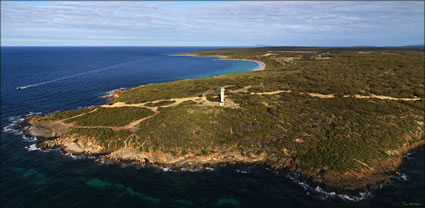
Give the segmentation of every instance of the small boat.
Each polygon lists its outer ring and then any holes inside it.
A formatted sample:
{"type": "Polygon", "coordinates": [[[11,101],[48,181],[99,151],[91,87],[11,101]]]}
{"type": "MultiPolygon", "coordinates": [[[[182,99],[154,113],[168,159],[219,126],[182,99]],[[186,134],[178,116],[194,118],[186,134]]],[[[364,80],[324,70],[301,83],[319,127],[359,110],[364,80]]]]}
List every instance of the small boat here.
{"type": "Polygon", "coordinates": [[[18,90],[22,90],[24,88],[20,87],[15,88],[18,90]]]}

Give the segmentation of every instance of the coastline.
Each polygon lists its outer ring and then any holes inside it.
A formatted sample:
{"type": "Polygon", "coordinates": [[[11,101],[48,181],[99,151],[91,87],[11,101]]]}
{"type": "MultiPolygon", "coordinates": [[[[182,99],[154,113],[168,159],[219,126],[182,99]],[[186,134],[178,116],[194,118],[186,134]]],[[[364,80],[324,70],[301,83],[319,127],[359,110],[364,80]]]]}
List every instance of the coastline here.
{"type": "MultiPolygon", "coordinates": [[[[73,145],[73,138],[62,138],[62,140],[51,140],[52,142],[45,143],[42,148],[60,148],[69,153],[85,155],[97,155],[101,157],[103,161],[119,164],[135,161],[142,166],[149,165],[156,165],[165,168],[172,168],[177,170],[180,168],[194,169],[205,168],[204,164],[208,164],[212,166],[239,164],[245,164],[249,165],[256,164],[260,164],[278,169],[287,169],[303,175],[309,178],[313,178],[312,183],[326,184],[330,185],[328,191],[337,190],[341,183],[341,181],[353,188],[359,184],[351,184],[353,181],[358,182],[364,180],[366,185],[378,185],[387,183],[385,177],[391,174],[401,166],[401,159],[407,152],[411,151],[417,147],[423,145],[423,140],[410,146],[407,144],[408,149],[400,152],[396,160],[393,158],[384,163],[388,165],[387,169],[377,170],[378,175],[360,175],[355,173],[345,176],[337,175],[321,178],[317,178],[320,180],[314,180],[314,173],[301,172],[297,172],[297,167],[292,162],[287,160],[279,166],[272,166],[283,161],[270,161],[265,155],[254,155],[247,157],[234,152],[223,151],[223,153],[211,155],[207,157],[199,157],[192,155],[189,157],[178,157],[162,152],[142,152],[136,153],[137,149],[125,148],[118,152],[108,152],[100,146],[94,147],[87,144],[91,143],[93,144],[97,142],[89,139],[78,144],[78,146],[73,145]],[[110,154],[106,157],[101,156],[110,154]],[[87,149],[79,147],[88,147],[87,149]],[[144,158],[142,161],[140,158],[144,158]]],[[[235,60],[256,62],[259,66],[252,71],[265,70],[265,64],[260,61],[244,59],[229,59],[225,56],[208,56],[217,58],[220,60],[235,60]]],[[[119,94],[135,88],[114,92],[113,96],[113,100],[119,97],[119,94]]],[[[194,56],[199,57],[196,55],[184,55],[187,56],[194,56]]],[[[343,192],[345,190],[338,190],[343,192]]]]}
{"type": "MultiPolygon", "coordinates": [[[[261,61],[249,59],[230,59],[225,56],[219,56],[221,55],[213,56],[200,56],[188,54],[173,54],[168,56],[181,56],[202,57],[211,57],[216,58],[219,60],[228,60],[243,61],[247,61],[257,63],[258,65],[256,68],[250,71],[246,71],[249,72],[260,71],[264,71],[266,67],[265,63],[261,61]]],[[[127,88],[123,88],[113,89],[105,93],[107,94],[102,97],[109,99],[107,100],[112,101],[115,99],[119,97],[119,93],[120,93],[130,90],[148,85],[154,84],[167,83],[165,82],[159,82],[157,83],[150,83],[142,85],[139,85],[135,87],[127,88]]],[[[223,74],[221,75],[213,76],[215,77],[222,77],[231,74],[223,74]]],[[[192,79],[203,79],[201,78],[189,78],[185,80],[192,79]]],[[[239,72],[242,73],[247,73],[245,72],[239,72]]],[[[206,77],[204,78],[208,78],[210,77],[206,77]]]]}
{"type": "Polygon", "coordinates": [[[265,70],[266,66],[267,65],[263,62],[255,60],[243,59],[218,59],[221,60],[233,60],[244,61],[248,61],[257,63],[259,66],[255,69],[251,71],[261,71],[265,70]]]}
{"type": "MultiPolygon", "coordinates": [[[[258,64],[259,66],[256,68],[251,71],[261,71],[265,70],[266,66],[267,65],[263,62],[257,60],[245,59],[231,59],[227,58],[217,57],[219,61],[220,60],[229,60],[244,61],[254,62],[258,64]]],[[[196,57],[200,57],[198,56],[193,56],[196,57]]]]}
{"type": "MultiPolygon", "coordinates": [[[[227,60],[244,61],[248,61],[257,63],[259,66],[256,68],[251,71],[261,71],[265,70],[266,66],[267,65],[263,62],[257,60],[247,59],[239,59],[229,58],[226,56],[222,56],[218,55],[214,56],[201,56],[188,53],[186,54],[174,54],[169,56],[182,56],[199,57],[210,57],[217,58],[219,60],[227,60]]],[[[221,75],[219,76],[223,76],[225,75],[221,75]]]]}
{"type": "MultiPolygon", "coordinates": [[[[327,174],[320,176],[314,173],[301,170],[295,162],[289,158],[283,159],[273,160],[266,154],[254,154],[247,156],[241,154],[233,149],[223,149],[213,154],[203,155],[199,156],[191,153],[187,155],[175,155],[159,151],[140,152],[137,148],[128,147],[115,150],[111,150],[106,147],[97,144],[96,138],[82,137],[75,143],[75,136],[51,134],[53,132],[43,132],[44,128],[38,124],[37,120],[44,118],[41,116],[36,116],[23,121],[25,127],[19,129],[25,136],[32,137],[37,137],[39,142],[36,147],[42,149],[61,149],[67,154],[78,156],[91,157],[96,157],[100,164],[115,164],[119,165],[132,164],[142,167],[157,167],[164,168],[176,171],[183,170],[200,170],[231,165],[261,165],[274,171],[287,171],[294,173],[300,174],[301,181],[311,187],[319,187],[320,189],[330,193],[334,192],[355,197],[360,193],[368,192],[384,184],[389,183],[389,176],[398,176],[398,171],[402,164],[402,160],[407,153],[414,151],[425,144],[424,140],[408,145],[403,145],[403,148],[396,150],[398,153],[397,157],[386,160],[380,162],[378,166],[373,166],[371,171],[361,172],[353,171],[346,174],[327,174]]],[[[116,99],[119,95],[120,91],[111,99],[116,99]]]]}
{"type": "MultiPolygon", "coordinates": [[[[336,193],[341,196],[346,195],[357,198],[363,193],[372,191],[381,186],[390,182],[388,177],[393,176],[397,177],[404,157],[409,153],[414,151],[425,144],[423,140],[409,145],[397,150],[400,153],[394,158],[390,158],[380,162],[378,166],[372,167],[372,171],[362,172],[352,171],[345,174],[330,174],[318,176],[314,173],[304,171],[299,169],[297,164],[292,159],[279,159],[276,161],[269,158],[267,154],[253,154],[248,156],[243,155],[231,148],[227,149],[223,149],[213,154],[203,155],[198,155],[191,153],[187,155],[175,155],[159,151],[140,152],[137,148],[129,147],[112,150],[97,144],[96,138],[82,137],[75,143],[75,136],[60,135],[52,136],[51,132],[42,132],[33,125],[28,128],[22,128],[18,129],[24,136],[31,137],[36,137],[39,142],[34,148],[43,150],[60,149],[66,154],[74,156],[91,157],[95,157],[100,164],[110,164],[123,165],[130,164],[142,167],[156,167],[175,171],[184,170],[194,171],[201,170],[206,170],[223,166],[240,165],[251,166],[258,165],[271,170],[299,174],[299,182],[303,183],[308,186],[330,193],[336,193]],[[37,132],[36,136],[33,132],[37,132]]],[[[31,125],[43,117],[32,117],[21,122],[31,125]]]]}

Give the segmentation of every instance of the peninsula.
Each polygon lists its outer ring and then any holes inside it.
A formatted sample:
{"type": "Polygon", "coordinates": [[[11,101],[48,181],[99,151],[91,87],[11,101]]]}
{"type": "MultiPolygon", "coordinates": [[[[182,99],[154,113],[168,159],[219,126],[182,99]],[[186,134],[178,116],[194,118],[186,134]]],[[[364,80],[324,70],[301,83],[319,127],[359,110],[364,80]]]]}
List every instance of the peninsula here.
{"type": "Polygon", "coordinates": [[[363,190],[389,181],[389,175],[395,174],[402,161],[403,155],[424,143],[424,49],[402,48],[316,48],[294,47],[271,47],[267,48],[213,50],[181,55],[204,56],[215,56],[224,59],[252,60],[264,63],[264,70],[234,74],[211,78],[184,80],[143,86],[116,92],[108,104],[84,109],[60,112],[28,119],[19,127],[27,134],[38,137],[42,148],[60,148],[73,154],[92,155],[98,156],[102,161],[118,163],[130,162],[142,165],[153,165],[175,169],[195,169],[235,164],[262,165],[275,169],[283,169],[299,173],[312,183],[321,184],[328,189],[344,192],[363,190]],[[224,102],[221,106],[220,88],[225,88],[224,102]]]}

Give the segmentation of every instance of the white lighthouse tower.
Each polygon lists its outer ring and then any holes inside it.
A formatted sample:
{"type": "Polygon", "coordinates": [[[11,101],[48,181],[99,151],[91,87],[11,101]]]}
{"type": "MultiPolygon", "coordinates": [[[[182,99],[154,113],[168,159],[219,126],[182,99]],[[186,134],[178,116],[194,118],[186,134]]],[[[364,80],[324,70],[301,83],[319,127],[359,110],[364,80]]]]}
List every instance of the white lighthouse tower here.
{"type": "Polygon", "coordinates": [[[219,106],[220,104],[220,106],[224,106],[224,91],[225,91],[224,87],[221,87],[220,100],[219,106]]]}

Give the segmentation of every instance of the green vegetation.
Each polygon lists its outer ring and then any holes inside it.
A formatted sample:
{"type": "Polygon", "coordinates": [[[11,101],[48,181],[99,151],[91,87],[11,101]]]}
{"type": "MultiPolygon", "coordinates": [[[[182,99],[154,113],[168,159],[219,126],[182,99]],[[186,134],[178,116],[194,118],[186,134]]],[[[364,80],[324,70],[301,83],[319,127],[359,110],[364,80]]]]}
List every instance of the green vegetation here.
{"type": "Polygon", "coordinates": [[[71,129],[68,133],[68,135],[77,135],[90,137],[94,137],[101,144],[109,148],[117,148],[122,147],[124,146],[124,142],[125,140],[130,138],[131,134],[127,131],[115,131],[109,128],[71,128],[71,129]]]}
{"type": "Polygon", "coordinates": [[[228,86],[235,89],[254,84],[256,91],[269,91],[290,89],[294,91],[328,94],[340,94],[351,95],[360,94],[364,95],[373,94],[397,97],[424,97],[424,56],[423,51],[400,51],[374,50],[370,48],[362,49],[368,51],[354,50],[343,50],[316,48],[290,48],[291,52],[285,52],[285,48],[260,48],[258,49],[235,49],[217,50],[194,53],[201,56],[224,55],[231,59],[249,59],[263,61],[266,65],[266,70],[246,73],[240,73],[212,78],[187,80],[151,85],[133,89],[120,94],[116,102],[137,103],[146,102],[155,100],[196,96],[209,90],[213,90],[217,94],[217,87],[228,86]],[[296,50],[308,50],[296,52],[296,50]]]}
{"type": "Polygon", "coordinates": [[[67,123],[76,122],[77,125],[84,126],[123,126],[131,122],[153,114],[152,111],[146,108],[136,107],[130,107],[108,108],[101,107],[97,109],[97,110],[78,117],[66,120],[67,123]]]}
{"type": "Polygon", "coordinates": [[[65,111],[60,112],[56,112],[52,114],[47,117],[44,118],[44,120],[60,120],[68,118],[82,114],[87,113],[95,109],[97,107],[91,107],[87,108],[75,110],[65,111]]]}
{"type": "MultiPolygon", "coordinates": [[[[371,99],[359,99],[342,95],[378,95],[402,98],[424,97],[424,52],[397,48],[296,48],[275,47],[251,49],[230,49],[199,52],[193,55],[208,56],[220,55],[232,59],[249,59],[261,61],[266,64],[266,70],[201,79],[186,80],[142,86],[120,93],[118,98],[112,102],[122,102],[132,104],[148,102],[147,106],[159,107],[159,114],[140,123],[136,131],[115,131],[110,128],[72,128],[69,134],[97,137],[99,143],[107,147],[118,148],[129,143],[141,151],[160,151],[173,154],[188,154],[204,155],[223,150],[238,150],[243,155],[252,155],[267,154],[267,164],[282,164],[288,161],[293,162],[299,169],[319,174],[330,173],[342,173],[349,170],[371,167],[396,156],[391,152],[399,150],[406,144],[413,144],[424,140],[424,100],[414,101],[406,101],[371,99]],[[230,108],[208,105],[203,105],[201,101],[188,101],[169,107],[165,106],[175,102],[166,99],[206,96],[210,102],[218,102],[219,87],[226,86],[226,99],[233,101],[240,107],[230,108]],[[310,96],[304,93],[334,94],[335,98],[320,98],[310,96]],[[269,95],[253,94],[257,92],[267,92],[287,89],[292,91],[269,95]],[[246,87],[246,91],[235,91],[246,87]]],[[[81,116],[67,120],[82,126],[121,126],[154,113],[148,109],[137,107],[117,107],[115,108],[101,108],[81,116]]],[[[50,118],[62,118],[79,114],[74,112],[55,113],[50,118]]]]}
{"type": "MultiPolygon", "coordinates": [[[[256,95],[232,95],[232,99],[241,105],[242,109],[232,109],[217,107],[205,107],[194,104],[184,105],[162,109],[160,115],[141,123],[135,146],[139,146],[146,141],[150,145],[145,145],[142,150],[147,151],[151,150],[183,154],[189,152],[197,152],[201,154],[213,153],[217,147],[224,148],[237,147],[243,155],[265,153],[277,161],[286,157],[298,162],[304,168],[310,170],[318,170],[326,166],[326,170],[339,172],[349,169],[362,167],[358,160],[370,165],[378,158],[389,158],[384,150],[400,148],[406,141],[404,136],[417,130],[417,121],[423,121],[423,111],[405,105],[403,101],[386,101],[374,99],[337,98],[327,99],[313,98],[307,95],[282,93],[275,95],[262,96],[256,95]],[[288,156],[282,153],[283,147],[288,151],[288,156]]],[[[424,101],[414,101],[419,105],[423,105],[424,101]]]]}
{"type": "Polygon", "coordinates": [[[226,140],[228,132],[220,133],[223,124],[217,122],[221,121],[219,116],[222,109],[215,107],[197,107],[188,102],[188,103],[173,107],[161,109],[161,113],[157,116],[142,123],[139,132],[136,134],[140,136],[140,140],[136,140],[137,143],[141,144],[145,141],[149,142],[150,144],[146,150],[159,150],[172,153],[187,152],[196,152],[199,150],[204,150],[208,147],[232,142],[226,140]]]}

